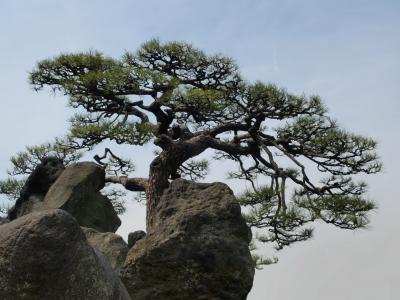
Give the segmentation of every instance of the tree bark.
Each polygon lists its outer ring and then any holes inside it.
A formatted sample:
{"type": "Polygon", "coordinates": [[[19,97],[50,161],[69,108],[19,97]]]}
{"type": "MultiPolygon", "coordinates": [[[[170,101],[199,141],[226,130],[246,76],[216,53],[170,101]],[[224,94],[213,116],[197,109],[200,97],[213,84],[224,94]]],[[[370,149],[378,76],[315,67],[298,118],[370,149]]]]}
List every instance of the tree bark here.
{"type": "Polygon", "coordinates": [[[200,154],[204,151],[209,148],[232,154],[248,155],[254,150],[250,147],[245,147],[232,143],[226,142],[212,136],[200,134],[184,141],[173,141],[166,137],[162,137],[157,141],[157,145],[162,147],[164,150],[154,159],[150,165],[148,184],[146,190],[147,207],[146,218],[147,233],[151,231],[154,225],[154,218],[159,201],[164,191],[169,185],[169,179],[171,175],[175,175],[178,168],[187,160],[200,154]]]}
{"type": "Polygon", "coordinates": [[[146,207],[146,228],[148,233],[150,232],[154,224],[154,216],[159,200],[162,195],[163,191],[169,186],[169,180],[168,180],[170,173],[170,164],[164,157],[164,160],[161,156],[157,156],[152,162],[150,166],[148,185],[146,191],[146,200],[147,198],[146,207]]]}
{"type": "Polygon", "coordinates": [[[107,176],[105,180],[106,182],[111,183],[121,184],[123,186],[128,190],[137,192],[138,191],[146,191],[148,184],[148,179],[146,178],[142,178],[138,177],[134,178],[130,178],[126,176],[107,176]]]}
{"type": "Polygon", "coordinates": [[[177,169],[187,160],[200,154],[208,148],[206,144],[198,142],[198,138],[191,139],[193,140],[174,142],[168,145],[168,149],[161,152],[159,156],[154,159],[150,165],[149,176],[146,192],[147,205],[146,218],[146,223],[147,231],[150,232],[154,224],[154,218],[159,201],[164,191],[169,185],[169,178],[176,173],[177,169]]]}

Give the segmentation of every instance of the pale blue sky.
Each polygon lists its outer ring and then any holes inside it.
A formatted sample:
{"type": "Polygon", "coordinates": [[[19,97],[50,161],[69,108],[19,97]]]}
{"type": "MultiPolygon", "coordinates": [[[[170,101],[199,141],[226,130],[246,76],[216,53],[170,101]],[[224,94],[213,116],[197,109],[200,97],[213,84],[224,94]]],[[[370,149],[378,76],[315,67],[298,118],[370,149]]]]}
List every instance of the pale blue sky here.
{"type": "MultiPolygon", "coordinates": [[[[373,214],[370,229],[358,232],[346,232],[326,226],[318,226],[313,241],[295,245],[278,254],[281,262],[256,273],[255,284],[249,300],[293,300],[337,300],[400,300],[400,262],[398,256],[400,252],[398,184],[400,138],[400,1],[320,1],[263,1],[259,0],[203,1],[91,1],[87,0],[47,1],[0,0],[0,70],[1,112],[0,125],[2,137],[0,156],[0,177],[4,176],[11,155],[29,145],[44,142],[64,133],[69,113],[62,98],[32,91],[27,82],[28,73],[38,60],[64,52],[96,49],[117,58],[127,50],[134,50],[142,43],[154,37],[164,40],[182,40],[190,42],[209,53],[223,53],[236,59],[244,77],[251,81],[258,80],[277,83],[292,92],[321,95],[334,117],[345,127],[355,132],[371,136],[380,141],[379,151],[385,165],[383,174],[366,178],[370,184],[370,196],[378,201],[380,209],[373,214]]],[[[120,233],[125,236],[129,232],[143,227],[144,214],[143,207],[132,204],[124,218],[120,233]]],[[[136,158],[138,173],[146,174],[150,149],[124,148],[124,152],[136,158]]],[[[208,180],[225,180],[222,173],[214,172],[208,180]]]]}

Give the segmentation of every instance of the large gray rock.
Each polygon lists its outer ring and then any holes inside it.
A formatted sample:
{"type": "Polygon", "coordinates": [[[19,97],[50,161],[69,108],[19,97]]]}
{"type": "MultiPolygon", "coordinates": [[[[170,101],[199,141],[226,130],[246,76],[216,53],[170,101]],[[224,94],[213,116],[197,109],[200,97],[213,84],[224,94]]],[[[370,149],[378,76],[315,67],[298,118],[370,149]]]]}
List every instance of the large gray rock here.
{"type": "Polygon", "coordinates": [[[82,231],[83,231],[90,245],[98,250],[109,259],[113,270],[117,271],[124,264],[128,251],[128,246],[121,236],[111,232],[106,232],[102,233],[90,228],[82,227],[82,231]]]}
{"type": "Polygon", "coordinates": [[[0,226],[0,299],[9,300],[27,299],[32,300],[46,300],[63,299],[67,300],[130,299],[124,286],[112,270],[107,258],[99,253],[88,244],[84,235],[75,219],[67,212],[60,210],[49,210],[40,212],[35,212],[21,217],[14,221],[0,226]]]}
{"type": "Polygon", "coordinates": [[[41,162],[31,173],[21,191],[20,196],[13,207],[8,211],[8,219],[13,220],[19,217],[40,209],[43,203],[44,198],[51,185],[53,184],[63,171],[64,169],[63,161],[56,157],[45,157],[41,162]]]}
{"type": "Polygon", "coordinates": [[[105,172],[103,168],[94,163],[86,162],[81,162],[68,166],[51,187],[46,195],[41,209],[62,209],[67,211],[75,217],[81,226],[95,229],[101,232],[115,232],[121,224],[121,222],[110,201],[107,197],[98,192],[105,186],[105,172]]]}
{"type": "Polygon", "coordinates": [[[121,271],[121,277],[133,299],[172,300],[191,300],[225,299],[234,300],[245,299],[252,286],[254,271],[254,266],[248,246],[251,239],[251,232],[241,215],[240,207],[229,188],[223,183],[199,184],[179,179],[173,181],[160,200],[156,212],[154,229],[143,239],[139,240],[129,252],[126,262],[121,271]]]}

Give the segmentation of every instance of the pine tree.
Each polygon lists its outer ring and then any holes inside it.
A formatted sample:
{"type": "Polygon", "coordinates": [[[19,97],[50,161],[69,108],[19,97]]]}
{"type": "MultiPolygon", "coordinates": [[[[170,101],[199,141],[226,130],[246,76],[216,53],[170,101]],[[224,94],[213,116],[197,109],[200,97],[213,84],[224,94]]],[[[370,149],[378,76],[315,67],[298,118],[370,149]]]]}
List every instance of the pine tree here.
{"type": "MultiPolygon", "coordinates": [[[[365,198],[366,184],[352,179],[356,173],[372,174],[380,171],[381,165],[375,151],[377,143],[372,139],[351,133],[339,127],[336,121],[331,118],[318,96],[295,95],[274,85],[260,82],[250,83],[242,79],[234,60],[221,55],[210,56],[186,43],[180,42],[161,43],[158,39],[143,44],[135,53],[127,53],[120,59],[114,59],[97,52],[66,54],[40,61],[30,75],[30,81],[36,92],[48,87],[54,92],[67,96],[70,106],[76,110],[68,134],[54,143],[29,148],[12,159],[14,169],[10,175],[28,174],[44,155],[55,155],[65,159],[67,164],[79,159],[84,151],[92,150],[103,141],[139,146],[152,142],[159,149],[150,165],[148,178],[126,177],[133,167],[130,161],[121,158],[107,148],[103,156],[96,155],[94,159],[108,169],[107,182],[119,184],[127,190],[145,192],[147,231],[152,229],[154,211],[164,190],[174,178],[185,177],[196,180],[205,176],[208,165],[207,161],[193,159],[208,149],[214,150],[216,160],[231,160],[237,163],[237,170],[230,173],[230,177],[247,181],[252,188],[239,197],[241,204],[250,208],[246,219],[252,227],[264,229],[265,234],[257,237],[264,242],[273,242],[278,250],[297,241],[307,240],[313,234],[309,224],[318,220],[346,229],[363,228],[368,222],[368,212],[375,208],[375,203],[365,198]]],[[[1,191],[15,198],[22,183],[9,178],[0,185],[1,191]]]]}

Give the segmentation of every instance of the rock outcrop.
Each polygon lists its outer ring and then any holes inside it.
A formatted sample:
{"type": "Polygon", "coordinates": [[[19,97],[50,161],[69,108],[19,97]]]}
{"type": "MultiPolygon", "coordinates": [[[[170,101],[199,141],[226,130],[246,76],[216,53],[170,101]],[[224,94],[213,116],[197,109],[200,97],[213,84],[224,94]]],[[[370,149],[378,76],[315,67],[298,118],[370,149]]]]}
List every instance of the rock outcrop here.
{"type": "Polygon", "coordinates": [[[20,196],[13,207],[8,211],[8,219],[12,220],[29,213],[40,209],[43,203],[43,200],[50,187],[56,180],[64,170],[63,160],[55,157],[46,157],[41,162],[30,175],[21,191],[20,196]]]}
{"type": "Polygon", "coordinates": [[[140,230],[136,231],[129,233],[128,238],[128,247],[129,249],[133,247],[136,243],[138,241],[142,239],[146,236],[146,233],[144,231],[140,230]]]}
{"type": "Polygon", "coordinates": [[[254,272],[254,268],[248,245],[251,239],[251,232],[241,215],[240,206],[236,201],[231,190],[224,183],[200,184],[179,179],[172,182],[170,186],[164,193],[156,210],[155,225],[152,231],[143,239],[139,240],[129,252],[125,264],[121,270],[121,277],[133,299],[142,300],[148,299],[157,300],[176,300],[225,299],[234,300],[245,299],[252,286],[254,272]]]}
{"type": "Polygon", "coordinates": [[[30,176],[17,203],[6,219],[0,217],[0,299],[8,300],[37,299],[85,299],[186,300],[244,300],[252,287],[254,268],[248,245],[251,239],[251,232],[241,214],[240,207],[229,187],[221,183],[201,184],[179,179],[173,181],[163,194],[155,211],[154,224],[150,232],[136,231],[129,234],[127,245],[123,239],[114,233],[121,223],[109,199],[99,193],[105,184],[105,173],[103,168],[93,163],[77,163],[64,168],[59,160],[48,158],[30,176]]]}
{"type": "Polygon", "coordinates": [[[98,192],[105,186],[105,170],[95,163],[84,162],[71,165],[66,168],[50,188],[45,197],[41,209],[62,209],[67,211],[76,218],[79,224],[84,227],[92,228],[101,232],[115,232],[121,224],[121,222],[110,201],[107,197],[98,192]]]}
{"type": "Polygon", "coordinates": [[[120,300],[130,299],[122,283],[112,270],[107,258],[98,252],[89,245],[78,223],[70,214],[62,210],[47,210],[26,215],[6,224],[0,225],[0,299],[9,300],[27,299],[32,300],[68,299],[81,300],[96,300],[100,299],[109,300],[121,299],[120,300]]]}
{"type": "Polygon", "coordinates": [[[90,245],[95,248],[108,258],[114,271],[118,271],[120,267],[124,264],[128,251],[128,246],[121,236],[111,232],[99,232],[93,229],[83,227],[81,228],[85,235],[90,245]]]}

